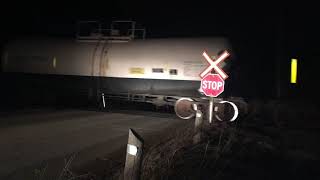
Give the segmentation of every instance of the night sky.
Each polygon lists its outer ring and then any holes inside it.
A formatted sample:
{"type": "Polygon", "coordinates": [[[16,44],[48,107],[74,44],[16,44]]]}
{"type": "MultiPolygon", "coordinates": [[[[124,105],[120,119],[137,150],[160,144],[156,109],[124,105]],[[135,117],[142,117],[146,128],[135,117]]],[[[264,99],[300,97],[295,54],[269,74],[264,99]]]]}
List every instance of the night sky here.
{"type": "Polygon", "coordinates": [[[170,1],[104,1],[79,1],[69,2],[51,1],[33,2],[27,1],[21,2],[1,3],[1,27],[3,32],[1,36],[1,45],[9,40],[22,36],[74,36],[75,24],[76,20],[99,20],[109,22],[113,19],[118,20],[135,20],[138,24],[147,29],[147,38],[156,38],[214,36],[224,36],[230,38],[239,60],[233,65],[234,73],[241,72],[241,76],[233,75],[234,81],[237,86],[247,85],[251,87],[260,87],[260,89],[248,91],[244,89],[241,93],[248,94],[255,93],[262,96],[273,94],[274,87],[269,84],[275,84],[275,79],[279,76],[290,93],[311,94],[320,90],[314,85],[318,80],[316,75],[317,69],[317,62],[320,56],[319,45],[319,29],[318,25],[319,17],[317,7],[312,5],[286,3],[258,2],[254,4],[249,4],[214,1],[207,2],[203,1],[182,2],[170,1]],[[289,62],[292,57],[299,58],[302,75],[297,78],[303,86],[293,87],[288,83],[289,79],[288,74],[289,62]],[[276,64],[280,64],[282,75],[276,74],[276,64]]]}

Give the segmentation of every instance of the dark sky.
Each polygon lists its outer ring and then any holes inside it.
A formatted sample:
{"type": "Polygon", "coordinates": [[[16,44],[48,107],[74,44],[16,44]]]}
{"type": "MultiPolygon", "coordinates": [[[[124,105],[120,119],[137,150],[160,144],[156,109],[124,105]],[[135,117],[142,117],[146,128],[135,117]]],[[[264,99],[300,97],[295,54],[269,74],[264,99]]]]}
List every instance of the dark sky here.
{"type": "Polygon", "coordinates": [[[267,3],[259,2],[252,4],[237,3],[227,2],[223,3],[219,1],[158,1],[111,1],[107,0],[103,1],[90,0],[90,1],[17,1],[1,2],[1,30],[3,31],[1,39],[8,39],[23,35],[74,35],[75,23],[78,20],[93,20],[97,19],[108,22],[112,19],[129,19],[136,20],[139,24],[147,29],[147,37],[154,37],[191,36],[205,36],[224,35],[238,42],[247,41],[248,45],[257,43],[257,41],[266,46],[273,41],[281,41],[286,48],[293,52],[297,50],[306,51],[315,47],[305,47],[311,44],[317,44],[315,39],[318,35],[319,29],[316,22],[318,21],[316,6],[287,3],[267,3]],[[305,44],[302,46],[298,44],[305,44]]]}
{"type": "MultiPolygon", "coordinates": [[[[250,4],[233,4],[230,2],[224,3],[220,3],[213,1],[208,2],[204,1],[191,1],[193,3],[172,1],[106,1],[92,1],[70,1],[28,1],[5,3],[2,6],[1,17],[4,24],[5,31],[13,31],[23,33],[31,32],[38,33],[54,33],[58,31],[63,27],[71,26],[76,20],[83,19],[94,19],[109,20],[113,18],[118,19],[134,19],[149,29],[148,34],[155,36],[184,35],[203,35],[219,33],[229,33],[242,34],[249,31],[259,33],[266,32],[273,28],[275,21],[280,18],[282,22],[292,26],[294,22],[298,26],[305,24],[309,24],[311,14],[312,17],[312,11],[307,8],[303,8],[299,5],[262,3],[250,4]]],[[[64,29],[64,34],[71,29],[64,29]]]]}
{"type": "Polygon", "coordinates": [[[130,19],[135,20],[140,24],[147,29],[148,37],[196,36],[203,36],[224,35],[239,41],[245,40],[252,43],[259,38],[259,41],[283,40],[286,48],[296,50],[305,49],[296,44],[302,43],[307,44],[313,43],[319,31],[317,24],[318,19],[316,7],[317,6],[287,3],[273,3],[269,1],[265,3],[259,1],[254,4],[240,2],[236,4],[232,2],[208,1],[136,1],[132,0],[122,1],[112,1],[108,0],[102,1],[92,0],[88,1],[17,1],[1,2],[1,30],[3,31],[1,39],[6,39],[20,35],[73,35],[76,20],[93,20],[97,19],[108,22],[112,19],[130,19]]]}
{"type": "Polygon", "coordinates": [[[307,29],[313,33],[317,32],[314,26],[317,19],[316,15],[317,11],[310,9],[313,6],[305,7],[301,4],[269,3],[258,2],[254,4],[246,4],[240,3],[234,4],[231,2],[222,3],[219,1],[193,1],[189,2],[183,1],[123,1],[111,1],[107,0],[103,1],[89,0],[91,1],[25,1],[19,2],[11,1],[7,3],[2,2],[1,7],[1,16],[2,30],[7,34],[14,36],[18,34],[71,34],[74,28],[74,24],[77,20],[94,19],[98,19],[108,21],[112,19],[131,19],[135,20],[142,25],[147,28],[149,37],[184,36],[197,36],[223,34],[231,35],[236,37],[245,36],[273,36],[273,33],[280,30],[288,36],[295,36],[299,38],[304,35],[307,29]],[[280,29],[277,24],[282,24],[280,29]]]}
{"type": "Polygon", "coordinates": [[[76,20],[93,20],[97,19],[108,22],[113,19],[131,19],[147,29],[147,37],[206,36],[224,35],[230,39],[237,53],[240,57],[240,61],[235,65],[248,75],[244,76],[247,80],[253,74],[260,74],[251,82],[258,85],[273,83],[274,77],[265,75],[269,73],[275,76],[276,64],[288,67],[287,62],[293,56],[304,60],[304,76],[310,87],[317,78],[312,72],[317,71],[317,61],[320,57],[319,44],[319,18],[317,6],[312,4],[287,2],[282,3],[269,1],[266,3],[259,1],[253,4],[240,2],[236,4],[230,1],[151,1],[107,1],[100,1],[91,0],[87,1],[41,1],[33,2],[29,1],[4,3],[1,4],[1,28],[3,32],[1,38],[2,42],[21,36],[39,35],[44,36],[73,36],[76,20]]]}

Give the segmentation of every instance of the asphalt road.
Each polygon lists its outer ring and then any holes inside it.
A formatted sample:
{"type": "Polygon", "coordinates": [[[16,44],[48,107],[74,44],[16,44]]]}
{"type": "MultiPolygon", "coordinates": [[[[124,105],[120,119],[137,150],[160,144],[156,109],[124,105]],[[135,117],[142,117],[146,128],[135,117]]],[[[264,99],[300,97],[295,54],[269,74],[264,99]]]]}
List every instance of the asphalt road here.
{"type": "Polygon", "coordinates": [[[128,128],[133,128],[144,137],[155,135],[159,135],[165,130],[182,124],[184,121],[178,119],[172,114],[152,112],[132,111],[110,112],[80,111],[82,110],[35,110],[31,111],[27,111],[11,114],[0,114],[0,160],[1,164],[0,169],[0,179],[4,178],[9,179],[18,179],[22,176],[25,177],[29,174],[40,164],[47,161],[51,167],[57,162],[62,163],[61,159],[73,153],[78,154],[74,163],[80,164],[90,160],[111,154],[126,146],[128,133],[128,128]]]}

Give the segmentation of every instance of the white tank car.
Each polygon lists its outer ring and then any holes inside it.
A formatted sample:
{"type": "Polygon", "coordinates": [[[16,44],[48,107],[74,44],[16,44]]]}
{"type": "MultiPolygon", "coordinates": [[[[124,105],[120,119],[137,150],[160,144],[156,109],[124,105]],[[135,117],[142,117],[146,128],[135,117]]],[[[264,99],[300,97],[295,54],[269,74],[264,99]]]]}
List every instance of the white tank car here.
{"type": "Polygon", "coordinates": [[[215,55],[223,50],[231,51],[227,40],[223,38],[179,38],[157,39],[151,39],[115,42],[101,41],[87,42],[89,41],[78,41],[71,39],[51,39],[47,38],[39,39],[34,38],[30,39],[14,40],[5,47],[3,63],[3,72],[18,72],[40,74],[71,75],[78,76],[92,76],[122,78],[157,79],[168,80],[177,80],[200,81],[199,75],[208,65],[202,55],[202,53],[205,49],[210,55],[215,55]]]}
{"type": "Polygon", "coordinates": [[[21,73],[28,76],[44,76],[50,79],[43,78],[46,82],[42,86],[60,86],[57,91],[65,93],[68,91],[72,94],[76,94],[77,90],[87,95],[89,99],[95,99],[99,101],[102,94],[104,98],[120,98],[128,100],[148,102],[159,105],[174,103],[170,101],[170,97],[175,100],[181,97],[199,97],[202,95],[197,91],[200,87],[200,79],[199,75],[208,65],[201,53],[205,50],[211,55],[216,55],[224,50],[231,51],[231,47],[227,39],[219,37],[211,38],[176,38],[154,39],[134,39],[131,35],[126,38],[122,36],[110,36],[82,37],[75,39],[41,38],[29,38],[12,41],[5,46],[3,53],[2,64],[3,72],[8,73],[21,73]]]}

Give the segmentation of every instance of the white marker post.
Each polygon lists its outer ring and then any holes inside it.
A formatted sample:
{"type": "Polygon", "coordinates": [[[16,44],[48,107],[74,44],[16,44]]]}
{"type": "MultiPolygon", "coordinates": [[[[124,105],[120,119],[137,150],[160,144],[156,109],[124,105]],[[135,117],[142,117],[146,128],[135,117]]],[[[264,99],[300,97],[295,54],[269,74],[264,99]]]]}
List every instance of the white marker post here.
{"type": "Polygon", "coordinates": [[[143,140],[134,130],[130,128],[129,130],[129,134],[127,147],[127,151],[125,167],[124,172],[124,180],[138,180],[140,175],[140,169],[142,158],[143,140]]]}
{"type": "Polygon", "coordinates": [[[104,93],[102,93],[102,97],[103,107],[105,108],[106,107],[105,100],[104,93]]]}

